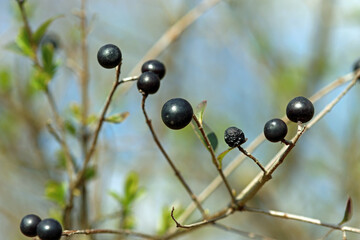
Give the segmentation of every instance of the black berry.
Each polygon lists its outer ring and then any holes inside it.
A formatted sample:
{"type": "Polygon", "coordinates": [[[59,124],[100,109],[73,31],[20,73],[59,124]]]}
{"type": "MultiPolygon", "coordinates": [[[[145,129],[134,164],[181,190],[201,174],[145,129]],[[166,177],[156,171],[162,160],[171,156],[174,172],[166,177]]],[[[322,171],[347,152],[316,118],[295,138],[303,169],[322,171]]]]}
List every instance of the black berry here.
{"type": "Polygon", "coordinates": [[[188,125],[192,119],[193,114],[193,110],[192,107],[189,102],[184,99],[180,98],[175,98],[169,100],[164,104],[162,109],[161,114],[162,119],[166,126],[172,129],[176,130],[181,129],[188,125]]]}
{"type": "Polygon", "coordinates": [[[41,221],[37,226],[37,233],[38,237],[42,240],[58,240],[61,238],[62,232],[62,227],[60,223],[56,220],[51,218],[49,218],[41,221]]]}
{"type": "Polygon", "coordinates": [[[288,131],[287,125],[280,119],[276,118],[271,120],[270,120],[265,124],[264,129],[264,134],[267,139],[272,142],[276,142],[280,141],[284,139],[288,131]]]}
{"type": "Polygon", "coordinates": [[[160,86],[160,80],[158,76],[155,73],[151,72],[145,72],[141,74],[137,82],[137,86],[140,92],[147,94],[153,94],[157,92],[160,86]]]}
{"type": "Polygon", "coordinates": [[[40,222],[41,220],[39,216],[33,214],[29,214],[22,218],[20,225],[20,229],[22,233],[26,236],[31,237],[35,237],[37,234],[37,226],[40,222]]]}
{"type": "Polygon", "coordinates": [[[106,44],[100,48],[97,54],[97,58],[99,63],[102,67],[110,69],[111,68],[113,68],[119,65],[122,59],[122,54],[119,48],[116,46],[112,44],[106,44]]]}
{"type": "Polygon", "coordinates": [[[224,139],[226,143],[227,143],[229,147],[236,147],[246,142],[246,139],[244,134],[242,130],[236,127],[230,127],[226,129],[224,133],[224,139]]]}
{"type": "Polygon", "coordinates": [[[311,120],[314,114],[314,107],[311,101],[304,97],[300,96],[291,100],[288,104],[286,110],[286,114],[290,121],[297,122],[305,123],[311,120]]]}
{"type": "Polygon", "coordinates": [[[143,64],[141,69],[142,73],[150,71],[153,72],[158,75],[159,79],[161,80],[164,76],[166,72],[166,71],[165,67],[163,63],[157,60],[149,60],[143,64]]]}

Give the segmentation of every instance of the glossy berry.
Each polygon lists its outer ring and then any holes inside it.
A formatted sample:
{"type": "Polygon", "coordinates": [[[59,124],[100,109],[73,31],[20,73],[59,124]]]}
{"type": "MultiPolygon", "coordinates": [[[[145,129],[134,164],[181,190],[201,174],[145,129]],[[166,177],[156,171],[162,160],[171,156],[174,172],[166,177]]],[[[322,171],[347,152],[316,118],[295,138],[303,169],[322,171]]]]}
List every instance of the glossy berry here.
{"type": "Polygon", "coordinates": [[[271,141],[272,142],[276,142],[280,141],[284,139],[288,131],[287,125],[280,119],[277,118],[270,120],[265,124],[264,129],[264,134],[267,140],[271,141]]]}
{"type": "Polygon", "coordinates": [[[32,214],[28,214],[30,215],[27,215],[21,220],[20,227],[21,232],[26,236],[31,237],[35,237],[37,234],[37,226],[40,222],[41,220],[39,216],[32,214]]]}
{"type": "Polygon", "coordinates": [[[286,114],[289,119],[290,120],[297,123],[298,122],[305,123],[311,120],[314,114],[314,107],[311,101],[304,97],[300,96],[291,100],[288,104],[286,110],[286,114]]]}
{"type": "Polygon", "coordinates": [[[226,129],[224,133],[224,139],[226,143],[227,143],[229,147],[236,147],[246,142],[246,139],[244,134],[242,130],[236,127],[230,127],[226,129]]]}
{"type": "Polygon", "coordinates": [[[157,60],[149,60],[143,64],[141,69],[142,73],[150,71],[153,72],[158,75],[159,79],[161,80],[164,76],[166,72],[166,69],[163,63],[157,60]]]}
{"type": "Polygon", "coordinates": [[[172,129],[176,130],[181,129],[188,125],[192,119],[193,114],[193,110],[192,107],[189,102],[184,99],[180,98],[175,98],[169,100],[164,104],[162,109],[161,114],[162,119],[166,126],[172,129]]]}
{"type": "Polygon", "coordinates": [[[106,44],[100,48],[97,54],[97,58],[99,63],[102,67],[110,69],[111,68],[113,68],[119,65],[122,59],[122,54],[119,48],[116,46],[112,44],[106,44]]]}
{"type": "Polygon", "coordinates": [[[151,72],[145,72],[141,74],[137,82],[137,86],[140,92],[147,94],[153,94],[157,92],[160,86],[160,80],[158,76],[155,73],[151,72]]]}
{"type": "Polygon", "coordinates": [[[49,218],[41,221],[37,226],[37,233],[38,237],[42,240],[58,240],[61,238],[62,232],[62,227],[60,223],[56,220],[51,218],[49,218]]]}

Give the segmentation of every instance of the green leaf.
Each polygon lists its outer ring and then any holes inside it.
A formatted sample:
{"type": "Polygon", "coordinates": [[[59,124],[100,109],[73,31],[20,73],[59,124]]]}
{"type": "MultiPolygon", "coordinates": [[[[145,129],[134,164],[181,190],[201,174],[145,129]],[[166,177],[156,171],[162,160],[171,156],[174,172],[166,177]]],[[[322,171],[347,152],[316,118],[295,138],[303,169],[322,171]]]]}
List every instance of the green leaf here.
{"type": "Polygon", "coordinates": [[[113,123],[120,123],[124,121],[129,115],[129,112],[125,112],[121,113],[115,114],[106,118],[105,117],[105,121],[113,123]]]}
{"type": "Polygon", "coordinates": [[[56,152],[57,168],[62,169],[66,169],[66,159],[64,151],[61,149],[56,152]]]}
{"type": "Polygon", "coordinates": [[[57,65],[54,61],[54,49],[51,44],[46,44],[41,47],[42,59],[43,67],[44,71],[50,76],[51,79],[53,77],[56,71],[57,65]]]}
{"type": "Polygon", "coordinates": [[[4,70],[0,70],[0,92],[4,93],[8,92],[11,88],[11,78],[10,71],[3,69],[4,70]]]}
{"type": "Polygon", "coordinates": [[[222,168],[222,161],[225,156],[232,150],[235,148],[230,148],[224,151],[220,154],[218,155],[217,159],[219,163],[220,168],[222,168]]]}
{"type": "Polygon", "coordinates": [[[33,59],[35,56],[35,54],[32,48],[29,35],[28,34],[25,27],[22,27],[15,41],[16,44],[18,48],[19,48],[23,55],[31,57],[33,59]]]}
{"type": "Polygon", "coordinates": [[[65,130],[69,133],[74,136],[76,136],[76,132],[77,132],[75,125],[69,120],[65,120],[64,124],[65,130]]]}
{"type": "Polygon", "coordinates": [[[203,117],[205,109],[207,105],[207,101],[205,100],[203,101],[197,105],[195,109],[195,113],[194,113],[196,117],[200,123],[201,125],[203,122],[203,117]]]}
{"type": "Polygon", "coordinates": [[[63,16],[64,15],[60,15],[51,18],[47,20],[39,26],[37,30],[34,32],[33,37],[34,42],[37,46],[39,44],[42,38],[46,32],[50,24],[55,20],[63,16]]]}
{"type": "Polygon", "coordinates": [[[85,170],[84,177],[86,181],[87,179],[87,181],[92,179],[96,177],[97,173],[96,168],[95,166],[90,166],[85,170]]]}
{"type": "MultiPolygon", "coordinates": [[[[203,121],[202,126],[206,135],[209,140],[210,144],[214,151],[216,151],[218,144],[218,139],[216,135],[212,129],[204,122],[203,121]]],[[[207,149],[210,151],[207,146],[206,142],[203,136],[197,126],[197,125],[193,119],[191,122],[191,124],[195,133],[199,138],[206,148],[207,149]]]]}
{"type": "Polygon", "coordinates": [[[55,202],[57,204],[61,207],[63,208],[65,205],[66,187],[65,183],[61,183],[54,181],[51,180],[47,182],[45,189],[45,197],[51,201],[55,202]]]}
{"type": "Polygon", "coordinates": [[[43,91],[47,89],[47,86],[51,79],[51,75],[50,77],[49,74],[43,71],[43,69],[36,67],[33,72],[30,79],[31,84],[35,89],[39,90],[43,90],[43,91]]]}
{"type": "Polygon", "coordinates": [[[81,109],[79,104],[77,103],[71,103],[70,106],[70,111],[73,116],[75,119],[80,120],[81,118],[81,109]]]}
{"type": "Polygon", "coordinates": [[[341,225],[347,222],[352,218],[353,213],[352,200],[350,196],[347,201],[346,207],[345,209],[344,216],[342,220],[339,224],[340,225],[341,225]]]}
{"type": "Polygon", "coordinates": [[[123,199],[119,194],[114,191],[110,191],[108,194],[116,201],[120,204],[118,205],[122,205],[123,199]]]}
{"type": "Polygon", "coordinates": [[[21,55],[27,56],[29,55],[26,55],[18,45],[16,42],[11,42],[5,45],[5,49],[6,49],[13,52],[14,53],[21,55]]]}

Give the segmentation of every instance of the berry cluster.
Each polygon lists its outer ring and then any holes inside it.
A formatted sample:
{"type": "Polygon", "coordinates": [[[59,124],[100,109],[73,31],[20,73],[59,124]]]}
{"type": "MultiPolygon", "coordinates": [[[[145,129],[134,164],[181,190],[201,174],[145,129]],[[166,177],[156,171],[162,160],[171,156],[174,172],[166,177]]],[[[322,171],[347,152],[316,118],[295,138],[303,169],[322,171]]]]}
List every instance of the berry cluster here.
{"type": "Polygon", "coordinates": [[[29,214],[22,218],[20,225],[20,229],[21,231],[25,236],[32,237],[38,236],[41,240],[58,240],[61,238],[62,232],[62,227],[60,223],[56,220],[51,218],[43,219],[42,221],[39,216],[32,214],[29,214]]]}
{"type": "MultiPolygon", "coordinates": [[[[288,119],[296,123],[305,123],[311,120],[314,114],[314,107],[311,101],[304,97],[300,96],[291,100],[288,104],[286,110],[286,114],[288,119]]],[[[286,123],[282,120],[278,118],[274,118],[265,123],[264,130],[264,134],[267,140],[274,142],[280,142],[278,141],[286,142],[284,138],[287,134],[288,130],[286,123]]],[[[225,142],[231,147],[238,147],[246,141],[243,131],[235,127],[230,127],[225,130],[224,137],[225,142]]]]}

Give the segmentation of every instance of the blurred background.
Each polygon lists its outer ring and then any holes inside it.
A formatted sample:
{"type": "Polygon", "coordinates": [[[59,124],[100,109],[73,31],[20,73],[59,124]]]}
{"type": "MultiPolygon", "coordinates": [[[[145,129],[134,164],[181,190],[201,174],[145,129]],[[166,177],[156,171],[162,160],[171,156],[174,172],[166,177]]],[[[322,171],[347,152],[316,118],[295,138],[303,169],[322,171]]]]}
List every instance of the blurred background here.
{"type": "MultiPolygon", "coordinates": [[[[232,125],[242,129],[249,140],[244,144],[245,148],[263,129],[265,122],[272,118],[284,116],[288,101],[299,95],[308,97],[337,78],[352,71],[352,65],[360,56],[360,2],[353,0],[342,1],[316,0],[297,1],[293,0],[259,1],[224,0],[207,11],[156,57],[165,64],[167,72],[158,92],[147,99],[147,110],[160,140],[195,193],[199,194],[217,175],[209,154],[190,127],[177,131],[169,130],[162,122],[160,116],[161,106],[172,97],[184,97],[194,107],[203,100],[208,102],[204,119],[217,135],[219,142],[217,155],[228,148],[223,140],[224,129],[232,125]]],[[[42,217],[59,217],[61,213],[61,189],[67,188],[67,177],[61,162],[63,158],[60,146],[46,128],[46,123],[53,118],[46,97],[29,83],[32,67],[31,61],[6,49],[7,44],[15,39],[22,24],[16,0],[0,2],[0,232],[7,239],[28,239],[19,232],[20,219],[26,214],[35,213],[42,217]]],[[[95,175],[88,182],[88,218],[91,227],[117,229],[121,223],[121,206],[114,195],[124,195],[124,184],[130,172],[134,172],[142,193],[133,204],[129,228],[151,234],[161,233],[165,227],[163,214],[167,215],[174,204],[178,209],[185,208],[191,201],[153,141],[141,110],[141,96],[133,83],[120,86],[109,109],[109,115],[129,111],[129,117],[120,124],[105,123],[92,163],[95,175]]],[[[360,225],[359,207],[360,203],[360,148],[359,107],[360,89],[356,86],[330,113],[302,137],[284,163],[248,206],[282,211],[319,219],[325,222],[338,223],[342,219],[347,198],[352,196],[355,215],[347,225],[356,227],[360,225]]],[[[90,31],[88,36],[89,64],[89,113],[99,115],[115,77],[115,71],[102,68],[96,61],[97,50],[106,43],[116,44],[123,52],[122,77],[126,77],[152,46],[176,21],[201,2],[191,0],[141,0],[135,1],[115,0],[101,1],[87,0],[86,13],[90,31]]],[[[81,1],[32,0],[25,3],[29,18],[30,26],[35,29],[46,20],[57,15],[64,15],[51,24],[48,31],[58,37],[59,45],[55,56],[60,65],[49,87],[53,92],[60,113],[69,124],[67,139],[76,160],[81,161],[81,148],[76,137],[78,125],[73,115],[74,110],[81,100],[80,80],[71,67],[78,63],[81,67],[81,52],[80,19],[74,15],[81,7],[81,1]]],[[[260,234],[277,239],[317,239],[329,230],[322,227],[250,213],[237,213],[221,222],[237,229],[260,234]]],[[[229,178],[231,186],[239,193],[260,170],[248,158],[229,178]]],[[[177,239],[248,239],[236,234],[208,226],[182,236],[177,239]]],[[[228,205],[229,200],[225,187],[221,186],[204,203],[204,207],[212,213],[228,205]]],[[[282,146],[265,142],[253,154],[265,165],[282,146]]],[[[340,88],[314,104],[317,113],[343,89],[340,88]]],[[[234,150],[223,159],[224,168],[239,154],[234,150]]],[[[93,239],[121,239],[112,235],[97,235],[93,239]]],[[[341,239],[341,232],[335,232],[327,239],[341,239]]],[[[201,216],[196,211],[187,223],[195,221],[201,216]]],[[[289,139],[294,135],[295,124],[290,124],[289,139]]],[[[360,239],[359,235],[348,233],[348,239],[360,239]]],[[[75,217],[74,229],[80,229],[75,217]]],[[[71,239],[81,239],[86,237],[76,236],[71,239]]]]}

